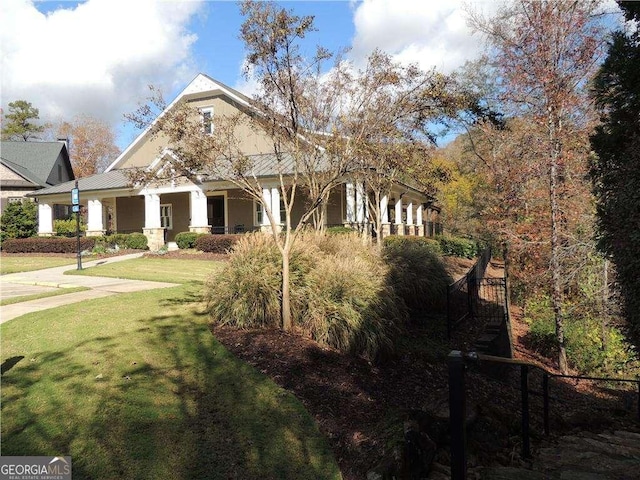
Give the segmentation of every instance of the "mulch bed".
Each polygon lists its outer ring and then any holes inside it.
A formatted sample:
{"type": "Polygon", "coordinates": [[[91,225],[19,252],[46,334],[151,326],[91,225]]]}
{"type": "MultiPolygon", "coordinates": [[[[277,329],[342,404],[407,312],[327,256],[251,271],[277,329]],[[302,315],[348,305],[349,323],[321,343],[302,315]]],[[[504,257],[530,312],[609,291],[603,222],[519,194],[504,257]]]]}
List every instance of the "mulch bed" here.
{"type": "Polygon", "coordinates": [[[324,348],[309,339],[277,330],[241,330],[231,327],[213,326],[212,330],[217,339],[234,354],[274,380],[278,384],[298,397],[317,422],[322,433],[328,438],[345,479],[362,479],[384,454],[386,436],[383,430],[388,420],[404,411],[422,408],[427,403],[446,395],[446,371],[443,365],[436,365],[408,356],[399,357],[376,366],[360,358],[342,354],[329,348],[324,348]],[[434,389],[436,384],[441,390],[434,389]]]}

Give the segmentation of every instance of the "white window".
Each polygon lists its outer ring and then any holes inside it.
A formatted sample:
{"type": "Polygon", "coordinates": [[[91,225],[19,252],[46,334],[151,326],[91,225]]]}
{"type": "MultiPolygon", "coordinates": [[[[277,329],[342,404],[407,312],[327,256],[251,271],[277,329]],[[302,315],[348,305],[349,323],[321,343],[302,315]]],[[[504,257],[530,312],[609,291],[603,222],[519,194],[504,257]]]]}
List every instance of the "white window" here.
{"type": "Polygon", "coordinates": [[[213,133],[214,129],[213,118],[213,107],[209,107],[201,110],[203,126],[204,133],[209,135],[213,133]]]}
{"type": "Polygon", "coordinates": [[[160,207],[161,227],[171,230],[172,228],[172,204],[162,204],[160,207]]]}
{"type": "Polygon", "coordinates": [[[262,204],[258,202],[254,201],[254,211],[255,215],[254,216],[255,220],[254,221],[254,225],[262,225],[263,219],[263,211],[262,204]]]}

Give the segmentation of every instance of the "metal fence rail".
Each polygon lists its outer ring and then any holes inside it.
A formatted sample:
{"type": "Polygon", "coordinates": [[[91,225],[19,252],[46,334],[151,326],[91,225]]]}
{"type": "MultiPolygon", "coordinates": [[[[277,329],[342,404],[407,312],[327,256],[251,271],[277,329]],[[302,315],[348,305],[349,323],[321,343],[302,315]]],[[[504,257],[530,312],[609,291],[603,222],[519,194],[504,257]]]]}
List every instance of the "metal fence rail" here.
{"type": "MultiPolygon", "coordinates": [[[[492,279],[487,279],[483,278],[487,267],[491,258],[491,248],[486,248],[482,253],[476,262],[469,270],[464,277],[451,284],[447,288],[447,325],[448,337],[451,338],[452,330],[467,318],[477,318],[477,314],[481,314],[486,305],[482,298],[484,290],[490,295],[495,295],[490,292],[492,279]]],[[[505,279],[494,279],[500,281],[505,279]]]]}
{"type": "MultiPolygon", "coordinates": [[[[552,399],[560,401],[550,395],[550,380],[554,378],[566,378],[584,381],[592,381],[625,384],[635,384],[636,388],[635,397],[637,417],[640,421],[640,379],[635,379],[566,375],[554,374],[549,372],[541,366],[528,362],[520,360],[479,354],[472,352],[465,354],[459,351],[452,351],[448,357],[451,443],[451,480],[467,480],[467,470],[466,433],[465,429],[466,417],[466,370],[481,363],[519,368],[520,372],[520,419],[522,442],[521,456],[528,459],[531,455],[530,439],[531,413],[530,394],[537,394],[530,387],[531,380],[530,373],[537,370],[542,375],[542,422],[544,434],[549,436],[550,430],[550,404],[552,399]]],[[[562,408],[567,409],[574,407],[565,403],[562,408]]]]}

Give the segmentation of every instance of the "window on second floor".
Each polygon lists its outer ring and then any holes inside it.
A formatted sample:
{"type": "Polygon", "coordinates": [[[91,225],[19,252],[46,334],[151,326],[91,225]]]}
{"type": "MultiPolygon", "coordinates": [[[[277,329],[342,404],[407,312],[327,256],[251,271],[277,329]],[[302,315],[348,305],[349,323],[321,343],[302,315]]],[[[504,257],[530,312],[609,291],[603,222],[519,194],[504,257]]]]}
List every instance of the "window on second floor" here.
{"type": "Polygon", "coordinates": [[[214,130],[213,117],[213,108],[211,107],[201,109],[203,126],[203,130],[205,134],[212,134],[214,130]]]}

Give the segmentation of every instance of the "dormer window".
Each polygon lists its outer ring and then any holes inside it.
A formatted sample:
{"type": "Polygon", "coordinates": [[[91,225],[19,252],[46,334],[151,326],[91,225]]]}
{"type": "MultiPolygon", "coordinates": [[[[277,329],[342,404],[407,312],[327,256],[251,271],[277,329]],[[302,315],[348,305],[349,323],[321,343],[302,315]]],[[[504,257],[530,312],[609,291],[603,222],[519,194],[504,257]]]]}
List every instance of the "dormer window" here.
{"type": "Polygon", "coordinates": [[[202,118],[203,124],[203,129],[204,133],[209,135],[213,133],[214,128],[213,119],[213,107],[208,107],[210,108],[205,108],[201,109],[202,118]]]}

